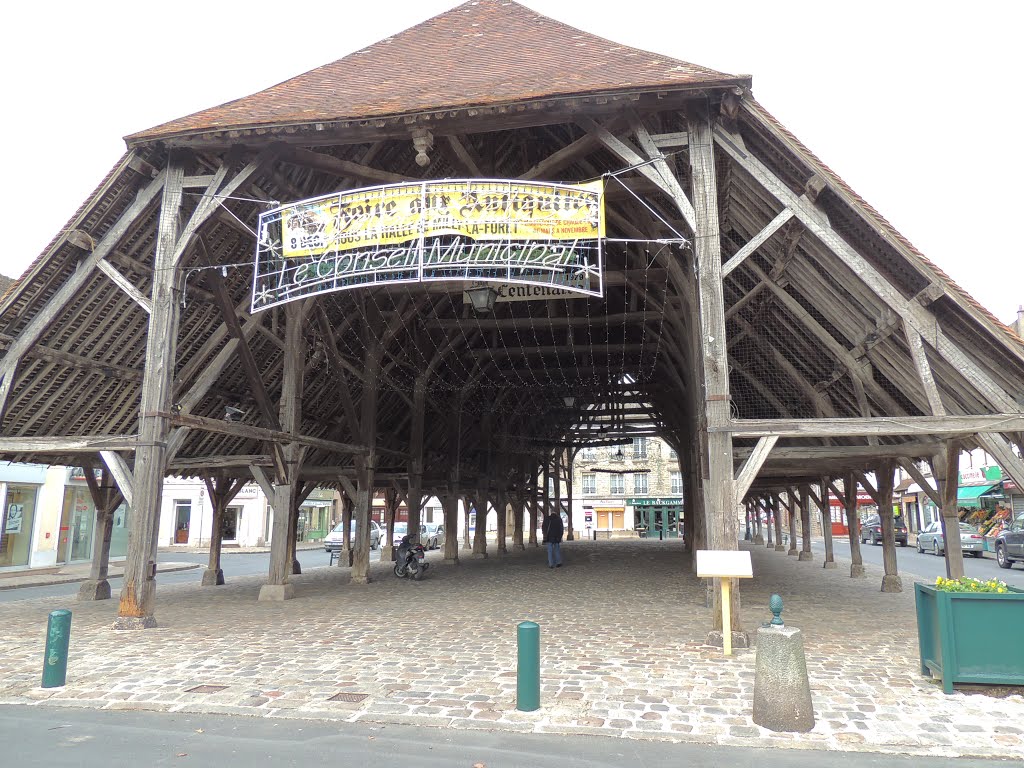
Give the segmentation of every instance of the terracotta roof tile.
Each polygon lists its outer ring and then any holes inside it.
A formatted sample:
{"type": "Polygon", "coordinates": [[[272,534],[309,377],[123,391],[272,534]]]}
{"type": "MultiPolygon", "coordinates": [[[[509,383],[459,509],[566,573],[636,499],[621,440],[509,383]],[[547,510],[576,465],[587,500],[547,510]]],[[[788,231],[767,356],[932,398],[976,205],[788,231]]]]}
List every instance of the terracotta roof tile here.
{"type": "Polygon", "coordinates": [[[341,59],[256,93],[126,137],[129,145],[179,135],[234,128],[378,117],[449,108],[509,103],[565,95],[748,82],[748,78],[739,78],[665,56],[611,42],[540,14],[509,0],[473,0],[341,59]]]}

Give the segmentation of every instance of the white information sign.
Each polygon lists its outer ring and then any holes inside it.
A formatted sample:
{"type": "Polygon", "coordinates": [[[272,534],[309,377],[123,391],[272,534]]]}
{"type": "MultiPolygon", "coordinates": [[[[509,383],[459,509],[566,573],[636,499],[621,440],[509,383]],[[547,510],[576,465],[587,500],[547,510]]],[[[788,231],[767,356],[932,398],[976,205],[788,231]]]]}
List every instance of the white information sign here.
{"type": "Polygon", "coordinates": [[[750,553],[746,551],[738,551],[698,550],[696,554],[697,560],[697,578],[732,577],[730,578],[753,578],[752,563],[750,553]]]}

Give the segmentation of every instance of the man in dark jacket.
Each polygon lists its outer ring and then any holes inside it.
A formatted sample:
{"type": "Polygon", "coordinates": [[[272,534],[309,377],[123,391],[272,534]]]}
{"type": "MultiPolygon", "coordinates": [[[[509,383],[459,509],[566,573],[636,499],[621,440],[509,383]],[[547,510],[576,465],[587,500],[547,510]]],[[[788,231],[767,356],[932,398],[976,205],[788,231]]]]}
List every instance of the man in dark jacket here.
{"type": "Polygon", "coordinates": [[[560,550],[560,546],[564,532],[563,522],[560,514],[554,513],[555,514],[546,515],[542,524],[543,541],[547,547],[547,552],[549,568],[562,567],[562,560],[560,550]]]}

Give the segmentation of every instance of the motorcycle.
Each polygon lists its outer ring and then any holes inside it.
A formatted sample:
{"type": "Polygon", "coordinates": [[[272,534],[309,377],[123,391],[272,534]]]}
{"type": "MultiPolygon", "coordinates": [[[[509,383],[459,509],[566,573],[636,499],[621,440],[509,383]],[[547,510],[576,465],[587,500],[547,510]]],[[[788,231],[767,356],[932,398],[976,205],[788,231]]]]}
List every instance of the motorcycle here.
{"type": "Polygon", "coordinates": [[[408,534],[402,538],[396,553],[396,563],[394,567],[395,577],[402,578],[409,576],[414,580],[421,580],[430,563],[425,562],[425,548],[419,544],[413,544],[410,540],[408,534]]]}

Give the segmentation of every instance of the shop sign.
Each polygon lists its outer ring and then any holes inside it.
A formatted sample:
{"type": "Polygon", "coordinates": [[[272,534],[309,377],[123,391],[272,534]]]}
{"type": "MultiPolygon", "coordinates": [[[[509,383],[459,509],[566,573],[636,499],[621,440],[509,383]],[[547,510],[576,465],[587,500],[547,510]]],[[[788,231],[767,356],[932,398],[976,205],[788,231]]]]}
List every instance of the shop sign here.
{"type": "Polygon", "coordinates": [[[683,503],[682,497],[643,497],[639,498],[626,498],[626,504],[632,506],[656,506],[679,505],[683,503]]]}
{"type": "Polygon", "coordinates": [[[364,286],[435,281],[479,281],[547,287],[594,296],[603,296],[601,239],[605,232],[602,182],[563,184],[474,179],[434,181],[373,187],[291,203],[260,214],[252,304],[253,312],[312,295],[364,286]]]}
{"type": "Polygon", "coordinates": [[[997,466],[988,466],[990,467],[971,468],[963,470],[959,473],[959,485],[963,486],[976,485],[987,483],[994,483],[1000,481],[1002,478],[1001,468],[997,466]]]}

